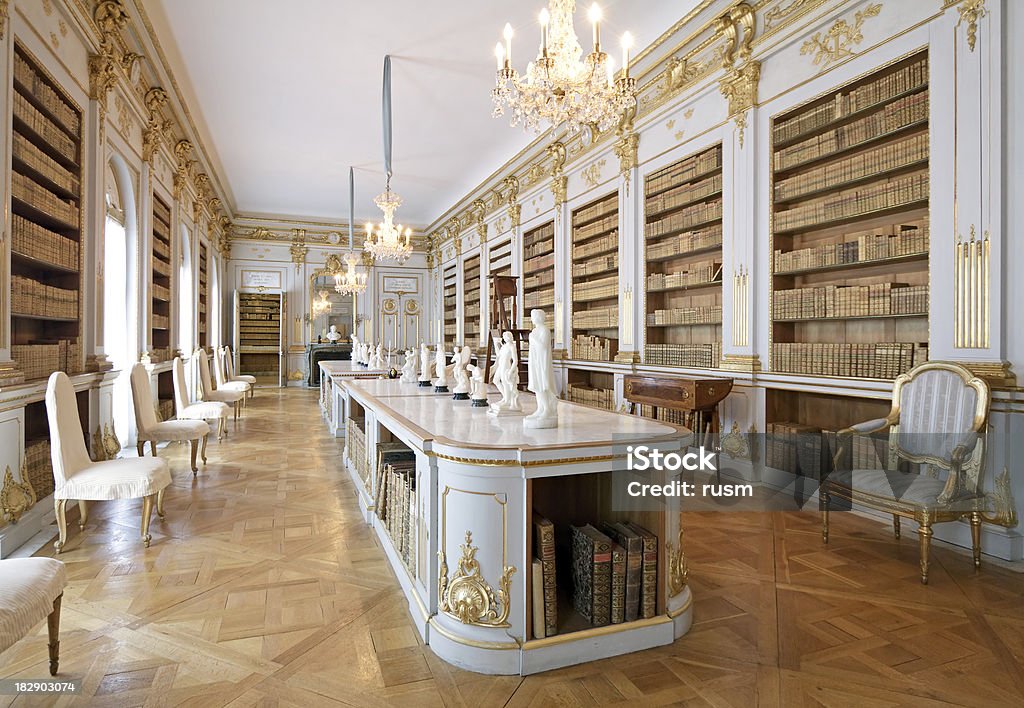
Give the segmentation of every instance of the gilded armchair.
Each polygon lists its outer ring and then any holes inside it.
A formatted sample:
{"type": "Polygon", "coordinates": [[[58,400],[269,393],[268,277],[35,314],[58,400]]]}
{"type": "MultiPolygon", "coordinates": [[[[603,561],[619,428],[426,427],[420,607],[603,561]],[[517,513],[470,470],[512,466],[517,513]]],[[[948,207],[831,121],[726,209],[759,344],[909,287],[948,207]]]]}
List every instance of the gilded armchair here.
{"type": "Polygon", "coordinates": [[[895,536],[899,538],[901,517],[910,518],[918,523],[921,582],[927,585],[932,524],[967,519],[970,523],[975,568],[980,567],[981,557],[980,538],[981,524],[986,502],[983,483],[985,434],[990,398],[988,384],[963,367],[948,362],[928,362],[897,378],[894,383],[891,411],[886,418],[865,422],[838,432],[833,471],[821,482],[822,540],[828,543],[830,502],[835,498],[893,515],[895,536]],[[875,435],[888,430],[887,469],[857,469],[844,461],[854,435],[875,435]]]}

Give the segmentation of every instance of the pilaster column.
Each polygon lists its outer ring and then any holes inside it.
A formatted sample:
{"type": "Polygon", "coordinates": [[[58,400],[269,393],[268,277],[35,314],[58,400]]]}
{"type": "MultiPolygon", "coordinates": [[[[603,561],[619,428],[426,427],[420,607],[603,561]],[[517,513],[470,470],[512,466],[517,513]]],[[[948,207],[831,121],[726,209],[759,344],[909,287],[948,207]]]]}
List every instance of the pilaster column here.
{"type": "MultiPolygon", "coordinates": [[[[0,217],[0,389],[24,381],[24,376],[10,356],[11,336],[10,298],[11,288],[11,258],[10,251],[11,215],[9,209],[4,209],[0,217]]],[[[11,107],[13,79],[12,75],[13,55],[13,42],[9,28],[9,3],[0,1],[0,74],[3,78],[4,88],[0,93],[0,112],[4,138],[0,143],[0,164],[10,165],[11,142],[13,129],[11,107]]],[[[0,177],[0,195],[5,205],[10,203],[10,169],[5,169],[0,177]]]]}

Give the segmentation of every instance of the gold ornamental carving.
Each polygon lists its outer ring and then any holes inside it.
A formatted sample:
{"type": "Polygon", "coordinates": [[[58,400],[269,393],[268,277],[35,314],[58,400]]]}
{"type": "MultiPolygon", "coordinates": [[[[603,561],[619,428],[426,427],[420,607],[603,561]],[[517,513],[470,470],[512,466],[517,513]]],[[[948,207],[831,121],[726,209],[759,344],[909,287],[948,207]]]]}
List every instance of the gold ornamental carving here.
{"type": "Polygon", "coordinates": [[[990,240],[987,230],[982,238],[977,238],[973,223],[969,232],[969,239],[965,240],[958,234],[955,245],[953,281],[954,285],[954,345],[958,348],[988,349],[989,345],[990,323],[990,240]]]}
{"type": "Polygon", "coordinates": [[[589,188],[596,187],[600,182],[602,169],[606,163],[605,159],[601,159],[592,163],[581,171],[581,176],[589,188]]]}
{"type": "Polygon", "coordinates": [[[472,533],[467,529],[464,543],[460,545],[462,552],[454,575],[449,579],[444,549],[438,551],[439,563],[438,595],[439,609],[464,624],[492,628],[509,628],[511,578],[516,571],[515,566],[505,566],[500,579],[498,593],[483,579],[476,555],[479,548],[472,545],[472,533]]]}
{"type": "Polygon", "coordinates": [[[164,135],[170,128],[170,122],[163,117],[162,112],[163,107],[168,103],[168,96],[162,87],[152,87],[145,93],[144,104],[149,114],[146,127],[143,133],[143,159],[151,165],[162,141],[164,135]]]}
{"type": "Polygon", "coordinates": [[[120,3],[115,0],[104,0],[97,5],[93,15],[94,20],[99,31],[100,41],[97,53],[88,55],[89,97],[98,103],[100,121],[101,141],[106,109],[107,96],[117,83],[117,73],[115,67],[119,62],[117,44],[120,29],[128,22],[128,15],[120,3]]]}
{"type": "Polygon", "coordinates": [[[760,75],[760,63],[756,61],[750,61],[736,69],[730,70],[720,83],[720,91],[728,102],[730,117],[745,112],[750,108],[757,105],[757,91],[760,75]]]}
{"type": "Polygon", "coordinates": [[[720,92],[728,100],[728,116],[735,122],[739,147],[743,149],[747,115],[747,111],[757,105],[757,92],[760,75],[760,62],[751,59],[756,27],[754,9],[746,3],[740,3],[718,18],[715,24],[716,36],[724,37],[726,41],[720,50],[721,64],[726,73],[719,83],[720,92]]]}
{"type": "Polygon", "coordinates": [[[92,453],[93,461],[98,462],[115,459],[121,450],[121,444],[115,433],[112,425],[105,423],[101,430],[99,425],[93,434],[92,441],[92,453]]]}
{"type": "Polygon", "coordinates": [[[191,142],[183,139],[178,141],[174,148],[174,152],[176,160],[176,169],[173,181],[173,191],[175,199],[179,199],[183,196],[189,177],[192,161],[190,158],[193,148],[191,142]]]}
{"type": "Polygon", "coordinates": [[[27,473],[23,466],[21,477],[23,481],[16,481],[9,466],[7,466],[4,478],[3,486],[0,490],[0,512],[3,518],[11,523],[17,523],[25,512],[32,508],[37,500],[35,492],[31,485],[27,480],[27,473]]]}
{"type": "Polygon", "coordinates": [[[723,436],[721,440],[721,447],[724,452],[734,459],[750,459],[750,446],[746,434],[744,434],[734,419],[730,432],[723,436]]]}
{"type": "MultiPolygon", "coordinates": [[[[959,19],[956,26],[958,28],[965,23],[967,24],[967,41],[970,52],[974,52],[976,46],[977,36],[978,20],[986,16],[987,12],[984,6],[986,0],[966,0],[957,7],[959,15],[959,19]]],[[[947,0],[945,7],[956,4],[956,0],[947,0]]]]}
{"type": "Polygon", "coordinates": [[[638,164],[638,155],[639,133],[629,133],[617,140],[613,147],[613,151],[619,161],[619,170],[624,184],[625,196],[629,196],[631,172],[638,164]]]}
{"type": "Polygon", "coordinates": [[[6,32],[6,28],[9,17],[9,0],[0,0],[0,40],[4,39],[6,32]]]}
{"type": "Polygon", "coordinates": [[[482,199],[478,198],[472,202],[470,209],[472,222],[475,226],[481,244],[487,240],[488,231],[488,227],[485,222],[486,208],[486,202],[482,199]]]}
{"type": "Polygon", "coordinates": [[[742,1],[717,19],[714,26],[716,36],[725,37],[726,42],[721,49],[721,56],[722,68],[731,69],[737,60],[742,63],[748,60],[752,53],[752,45],[755,29],[755,13],[753,7],[742,1]]]}
{"type": "Polygon", "coordinates": [[[817,5],[821,4],[822,0],[791,0],[787,5],[778,4],[765,13],[763,18],[765,31],[770,30],[786,20],[793,18],[807,10],[811,9],[817,5]]]}
{"type": "Polygon", "coordinates": [[[687,584],[688,578],[688,566],[683,547],[682,513],[679,513],[679,527],[676,542],[666,541],[666,552],[669,562],[668,582],[669,586],[669,596],[673,597],[683,591],[687,584]]]}
{"type": "Polygon", "coordinates": [[[296,266],[296,270],[300,271],[305,262],[308,251],[308,247],[305,243],[305,229],[294,229],[292,238],[293,242],[290,247],[290,252],[291,260],[296,266]]]}
{"type": "Polygon", "coordinates": [[[845,19],[838,19],[827,32],[817,32],[809,39],[805,41],[800,50],[801,55],[814,54],[813,64],[823,70],[829,66],[843,59],[853,56],[855,47],[863,41],[862,27],[867,19],[878,16],[882,9],[882,4],[872,4],[854,14],[853,25],[845,19]]]}
{"type": "Polygon", "coordinates": [[[991,510],[982,511],[982,517],[986,522],[1008,528],[1014,528],[1018,522],[1015,500],[1012,491],[1008,469],[1005,465],[1001,474],[995,478],[995,490],[986,495],[986,504],[991,510]]]}

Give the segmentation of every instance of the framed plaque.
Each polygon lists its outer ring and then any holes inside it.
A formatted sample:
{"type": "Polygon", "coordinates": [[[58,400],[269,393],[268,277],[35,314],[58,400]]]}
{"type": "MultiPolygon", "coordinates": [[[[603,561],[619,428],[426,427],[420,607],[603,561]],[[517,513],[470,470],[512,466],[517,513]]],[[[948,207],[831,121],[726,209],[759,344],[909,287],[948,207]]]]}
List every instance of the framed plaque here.
{"type": "Polygon", "coordinates": [[[278,271],[265,271],[241,270],[241,287],[248,288],[281,289],[281,273],[278,271]]]}
{"type": "Polygon", "coordinates": [[[415,277],[383,275],[383,292],[390,293],[400,293],[407,294],[418,293],[418,287],[419,279],[415,277]]]}

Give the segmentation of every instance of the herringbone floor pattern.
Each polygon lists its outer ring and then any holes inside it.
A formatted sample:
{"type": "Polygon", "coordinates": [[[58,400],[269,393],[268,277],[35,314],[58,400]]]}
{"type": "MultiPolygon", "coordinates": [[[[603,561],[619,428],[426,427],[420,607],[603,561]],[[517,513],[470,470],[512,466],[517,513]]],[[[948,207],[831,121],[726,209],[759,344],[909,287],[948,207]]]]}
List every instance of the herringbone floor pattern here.
{"type": "MultiPolygon", "coordinates": [[[[1024,702],[1024,576],[988,564],[975,574],[966,555],[940,546],[935,552],[930,586],[919,585],[914,533],[894,542],[887,526],[848,514],[833,514],[832,545],[823,549],[816,515],[693,514],[686,523],[691,584],[696,598],[694,629],[672,646],[530,677],[488,677],[461,671],[436,658],[413,632],[398,586],[374,537],[359,517],[348,476],[339,472],[341,444],[327,434],[312,391],[261,389],[225,442],[210,444],[210,462],[194,480],[187,467],[185,447],[173,445],[159,452],[173,465],[174,485],[167,496],[167,521],[154,520],[152,548],[144,549],[138,539],[139,502],[96,504],[84,533],[74,528],[63,556],[69,573],[62,623],[61,677],[81,678],[85,689],[79,697],[0,697],[0,705],[172,706],[586,706],[590,705],[781,706],[1020,706],[1024,702]]],[[[45,625],[0,657],[0,677],[47,677],[45,625]]]]}

